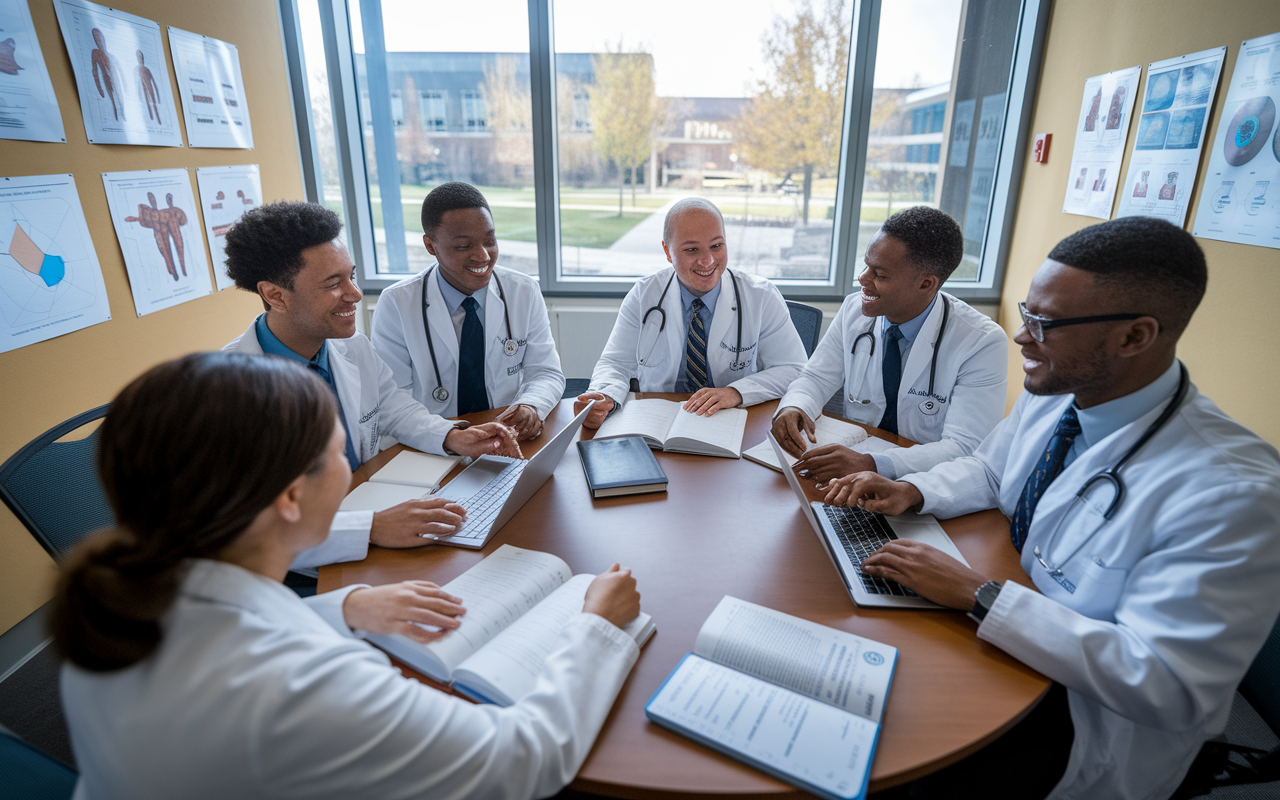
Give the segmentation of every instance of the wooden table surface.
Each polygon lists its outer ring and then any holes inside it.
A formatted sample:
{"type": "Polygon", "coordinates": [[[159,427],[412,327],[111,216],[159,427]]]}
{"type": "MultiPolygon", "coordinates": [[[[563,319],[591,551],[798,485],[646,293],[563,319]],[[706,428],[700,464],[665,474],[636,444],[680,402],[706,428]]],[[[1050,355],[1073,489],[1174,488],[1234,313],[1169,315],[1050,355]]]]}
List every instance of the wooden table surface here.
{"type": "MultiPolygon", "coordinates": [[[[855,606],[782,475],[750,461],[663,453],[655,454],[670,481],[667,493],[591,500],[576,448],[572,445],[546,485],[479,552],[437,545],[411,550],[370,549],[368,559],[321,568],[319,592],[355,583],[381,584],[416,578],[446,584],[503,543],[556,553],[577,573],[602,571],[615,560],[634,570],[643,603],[658,629],[643,651],[573,787],[614,797],[649,798],[807,795],[782,782],[648,722],[642,708],[684,654],[692,650],[697,631],[722,597],[727,594],[898,647],[900,655],[871,775],[871,790],[886,789],[944,767],[989,743],[1027,714],[1047,691],[1049,680],[975,636],[976,625],[961,612],[861,609],[855,606]]],[[[993,578],[1031,585],[1008,538],[1008,521],[995,509],[941,523],[972,566],[993,578]]],[[[776,402],[750,408],[743,450],[764,440],[776,402]]],[[[529,456],[572,418],[572,400],[566,400],[550,416],[540,439],[523,444],[529,456]]],[[[361,467],[352,480],[359,484],[403,448],[397,445],[361,467]]],[[[497,411],[467,415],[475,422],[494,418],[497,411]]]]}

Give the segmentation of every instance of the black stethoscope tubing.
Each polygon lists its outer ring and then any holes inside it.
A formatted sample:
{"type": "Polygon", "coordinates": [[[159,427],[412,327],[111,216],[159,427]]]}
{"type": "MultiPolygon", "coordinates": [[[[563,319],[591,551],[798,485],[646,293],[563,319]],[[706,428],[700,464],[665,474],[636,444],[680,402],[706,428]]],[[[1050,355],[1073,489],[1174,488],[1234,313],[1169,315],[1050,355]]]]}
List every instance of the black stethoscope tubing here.
{"type": "MultiPolygon", "coordinates": [[[[735,295],[736,326],[737,334],[737,348],[734,359],[730,365],[730,370],[736,371],[745,368],[746,362],[738,360],[742,351],[742,313],[741,308],[742,300],[736,276],[730,269],[726,268],[733,284],[735,295]]],[[[676,277],[674,272],[668,280],[656,304],[647,309],[642,316],[641,327],[645,325],[651,313],[657,311],[661,316],[659,334],[665,329],[666,316],[665,309],[662,307],[672,283],[676,277]]]]}
{"type": "MultiPolygon", "coordinates": [[[[432,392],[432,396],[437,402],[446,403],[449,398],[449,392],[443,385],[436,355],[428,318],[428,299],[429,285],[428,281],[436,268],[434,264],[427,272],[422,283],[422,320],[435,376],[437,383],[437,388],[432,392]]],[[[504,351],[509,356],[513,356],[518,348],[511,345],[514,342],[505,295],[502,285],[495,271],[492,276],[503,304],[503,312],[507,336],[504,342],[504,351]]]]}
{"type": "MultiPolygon", "coordinates": [[[[948,321],[950,305],[946,297],[942,296],[943,307],[941,323],[937,337],[934,342],[929,374],[928,395],[934,396],[936,370],[938,357],[948,321]]],[[[855,337],[851,350],[851,355],[856,355],[857,346],[863,337],[867,337],[870,343],[869,358],[874,356],[876,340],[872,332],[879,316],[871,318],[871,323],[867,330],[855,337]]]]}

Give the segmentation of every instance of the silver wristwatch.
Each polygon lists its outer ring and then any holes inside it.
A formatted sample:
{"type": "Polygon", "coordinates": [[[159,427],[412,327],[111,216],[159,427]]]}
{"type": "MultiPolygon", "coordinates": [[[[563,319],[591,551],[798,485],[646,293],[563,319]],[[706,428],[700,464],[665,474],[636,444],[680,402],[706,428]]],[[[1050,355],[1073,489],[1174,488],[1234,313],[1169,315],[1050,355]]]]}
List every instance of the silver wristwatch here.
{"type": "Polygon", "coordinates": [[[975,603],[968,616],[980,624],[984,619],[994,604],[1002,588],[1002,584],[993,580],[982,584],[975,592],[975,603]]]}

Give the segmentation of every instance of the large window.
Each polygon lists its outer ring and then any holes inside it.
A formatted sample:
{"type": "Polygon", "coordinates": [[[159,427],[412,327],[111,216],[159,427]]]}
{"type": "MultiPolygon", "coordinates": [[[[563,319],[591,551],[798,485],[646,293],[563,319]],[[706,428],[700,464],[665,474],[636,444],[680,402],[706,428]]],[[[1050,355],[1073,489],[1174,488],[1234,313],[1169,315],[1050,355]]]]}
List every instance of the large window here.
{"type": "MultiPolygon", "coordinates": [[[[283,10],[312,3],[335,18],[325,35],[348,39],[318,49],[329,62],[348,53],[341,67],[360,117],[347,148],[337,147],[338,169],[367,194],[369,245],[355,255],[372,284],[429,266],[417,218],[423,196],[442,181],[463,180],[481,187],[493,208],[502,264],[539,277],[546,292],[621,294],[634,279],[666,266],[660,244],[664,211],[681,197],[702,196],[717,204],[725,217],[731,267],[774,279],[790,297],[838,299],[851,287],[867,243],[888,215],[911,204],[938,206],[959,220],[966,237],[966,258],[948,288],[975,297],[991,297],[998,289],[1048,0],[672,0],[650,0],[640,6],[591,0],[497,0],[478,7],[394,0],[280,0],[283,10]]],[[[300,115],[318,117],[321,109],[302,108],[300,115]]]]}

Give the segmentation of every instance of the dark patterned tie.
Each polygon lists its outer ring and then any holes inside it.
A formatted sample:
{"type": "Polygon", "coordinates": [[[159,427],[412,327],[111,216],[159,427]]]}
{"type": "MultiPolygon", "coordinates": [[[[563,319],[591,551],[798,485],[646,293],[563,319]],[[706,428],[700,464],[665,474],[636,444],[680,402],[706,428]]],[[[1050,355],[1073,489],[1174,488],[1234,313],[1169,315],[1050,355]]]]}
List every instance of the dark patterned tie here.
{"type": "Polygon", "coordinates": [[[690,323],[686,346],[686,382],[689,391],[695,392],[708,385],[708,377],[706,357],[706,332],[699,311],[706,306],[700,298],[694,298],[692,305],[693,314],[690,323]]]}
{"type": "Polygon", "coordinates": [[[898,434],[897,406],[901,377],[901,350],[898,342],[903,337],[897,325],[892,325],[887,329],[882,366],[882,377],[886,406],[884,414],[877,427],[894,434],[898,434]]]}
{"type": "MultiPolygon", "coordinates": [[[[353,439],[346,425],[346,419],[344,413],[340,413],[347,436],[346,441],[346,457],[353,472],[361,466],[361,462],[355,449],[353,439]]],[[[330,373],[313,360],[308,362],[309,368],[318,375],[328,384],[338,398],[336,388],[330,373]]],[[[340,412],[341,412],[341,401],[338,397],[340,412]]]]}
{"type": "Polygon", "coordinates": [[[1061,417],[1044,453],[1029,476],[1023,490],[1011,521],[1011,539],[1016,550],[1021,553],[1025,544],[1034,511],[1043,493],[1063,469],[1066,455],[1070,449],[1074,440],[1082,431],[1074,406],[1069,406],[1061,417]]]}
{"type": "Polygon", "coordinates": [[[485,385],[485,357],[483,325],[479,317],[477,300],[469,296],[462,303],[465,313],[460,340],[457,389],[458,393],[457,414],[462,415],[477,411],[488,410],[490,406],[485,385]]]}

